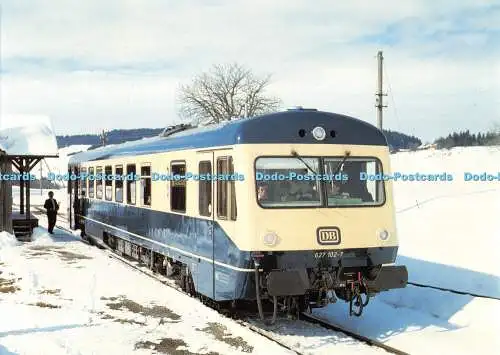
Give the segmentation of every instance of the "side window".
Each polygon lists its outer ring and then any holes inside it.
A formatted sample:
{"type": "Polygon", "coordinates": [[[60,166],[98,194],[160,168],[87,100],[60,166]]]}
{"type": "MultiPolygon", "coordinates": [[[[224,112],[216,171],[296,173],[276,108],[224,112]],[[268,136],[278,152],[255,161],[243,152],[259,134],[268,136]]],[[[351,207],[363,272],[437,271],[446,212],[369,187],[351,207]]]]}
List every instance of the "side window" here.
{"type": "Polygon", "coordinates": [[[91,167],[89,169],[89,188],[88,186],[89,192],[89,198],[94,198],[94,190],[95,180],[94,169],[95,168],[91,167]]]}
{"type": "Polygon", "coordinates": [[[206,176],[208,174],[212,175],[212,169],[210,161],[203,161],[199,163],[199,173],[200,177],[199,184],[199,214],[203,216],[211,216],[212,206],[212,181],[209,179],[202,180],[202,176],[206,176]]]}
{"type": "MultiPolygon", "coordinates": [[[[69,178],[67,185],[67,193],[70,194],[70,193],[72,194],[75,193],[71,191],[72,187],[72,182],[71,184],[72,180],[70,179],[69,178]]],[[[72,172],[71,168],[68,168],[68,174],[70,177],[72,172]]]]}
{"type": "Polygon", "coordinates": [[[232,157],[221,157],[217,159],[217,176],[224,175],[228,178],[222,180],[217,179],[217,216],[221,219],[227,219],[236,220],[237,215],[235,189],[235,181],[229,179],[229,176],[234,173],[234,169],[232,157]],[[228,217],[228,211],[230,212],[228,217]]]}
{"type": "Polygon", "coordinates": [[[129,164],[131,165],[127,165],[127,175],[128,177],[130,173],[131,178],[126,180],[128,181],[126,183],[127,185],[126,193],[127,197],[127,204],[130,204],[135,205],[136,203],[136,183],[135,178],[136,172],[136,168],[135,164],[129,164]]]}
{"type": "Polygon", "coordinates": [[[110,201],[112,200],[112,166],[106,166],[105,169],[105,177],[104,175],[105,183],[105,200],[110,201]]]}
{"type": "Polygon", "coordinates": [[[118,202],[123,202],[123,165],[119,165],[115,167],[115,201],[118,202]]]}
{"type": "Polygon", "coordinates": [[[78,168],[78,167],[74,169],[73,173],[75,174],[75,178],[74,183],[75,189],[74,193],[78,198],[81,194],[81,188],[82,182],[79,177],[80,176],[81,168],[78,168]]]}
{"type": "Polygon", "coordinates": [[[82,168],[81,171],[80,183],[81,189],[81,193],[80,195],[81,197],[83,193],[83,196],[87,197],[87,179],[88,181],[87,172],[87,168],[82,168]]]}
{"type": "Polygon", "coordinates": [[[172,179],[170,183],[170,198],[171,210],[173,211],[185,213],[186,211],[186,180],[185,176],[186,172],[186,166],[184,162],[171,162],[171,169],[172,179]]]}
{"type": "Polygon", "coordinates": [[[102,199],[103,195],[102,176],[102,167],[96,167],[96,198],[98,199],[102,199]]]}
{"type": "Polygon", "coordinates": [[[141,196],[141,203],[142,205],[151,206],[151,166],[149,165],[143,165],[145,166],[141,166],[141,178],[140,182],[141,186],[140,192],[141,196]]]}

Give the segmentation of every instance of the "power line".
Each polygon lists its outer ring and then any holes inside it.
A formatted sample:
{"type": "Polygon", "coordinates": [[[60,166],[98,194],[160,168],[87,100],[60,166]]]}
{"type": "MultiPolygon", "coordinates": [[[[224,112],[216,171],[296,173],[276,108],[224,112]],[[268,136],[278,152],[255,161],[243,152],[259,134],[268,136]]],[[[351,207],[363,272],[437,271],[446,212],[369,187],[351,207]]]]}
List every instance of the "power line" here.
{"type": "Polygon", "coordinates": [[[393,92],[390,79],[387,68],[386,63],[383,63],[385,73],[387,78],[387,83],[389,88],[388,92],[389,91],[392,103],[392,105],[396,119],[396,124],[398,131],[401,131],[401,127],[398,114],[393,92]]]}

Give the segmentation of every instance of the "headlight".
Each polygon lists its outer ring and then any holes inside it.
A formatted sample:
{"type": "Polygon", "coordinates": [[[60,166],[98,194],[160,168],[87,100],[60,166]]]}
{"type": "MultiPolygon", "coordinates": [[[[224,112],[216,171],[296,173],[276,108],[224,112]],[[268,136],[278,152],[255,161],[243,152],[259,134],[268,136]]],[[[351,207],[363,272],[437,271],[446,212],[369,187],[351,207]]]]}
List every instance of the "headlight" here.
{"type": "Polygon", "coordinates": [[[324,140],[326,136],[326,132],[324,128],[319,126],[317,127],[315,127],[312,131],[313,137],[317,140],[324,140]]]}
{"type": "Polygon", "coordinates": [[[279,239],[276,233],[270,232],[272,233],[267,233],[263,238],[263,240],[264,244],[270,246],[274,246],[278,243],[279,239]]]}
{"type": "Polygon", "coordinates": [[[378,232],[378,237],[382,240],[384,241],[388,239],[389,237],[389,232],[386,230],[382,230],[378,232]]]}

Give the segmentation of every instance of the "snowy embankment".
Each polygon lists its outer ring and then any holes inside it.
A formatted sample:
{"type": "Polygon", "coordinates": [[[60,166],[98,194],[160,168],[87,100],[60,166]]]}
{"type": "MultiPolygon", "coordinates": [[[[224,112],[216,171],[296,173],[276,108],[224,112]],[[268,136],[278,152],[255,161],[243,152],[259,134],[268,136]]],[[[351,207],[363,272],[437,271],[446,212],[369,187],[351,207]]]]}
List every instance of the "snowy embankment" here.
{"type": "Polygon", "coordinates": [[[400,182],[395,185],[395,193],[398,229],[401,245],[399,262],[409,265],[411,279],[416,282],[429,283],[439,286],[500,297],[499,277],[500,269],[497,265],[500,255],[499,241],[500,235],[500,181],[464,181],[464,172],[480,174],[484,172],[495,174],[500,173],[500,147],[456,148],[450,151],[434,151],[398,154],[393,157],[394,170],[401,171],[446,172],[453,175],[455,180],[451,182],[425,183],[416,183],[400,182]]]}
{"type": "MultiPolygon", "coordinates": [[[[464,172],[497,174],[500,169],[500,147],[456,148],[450,151],[427,151],[399,153],[392,156],[392,171],[410,174],[418,172],[435,174],[446,173],[453,175],[454,180],[450,182],[396,182],[394,188],[397,222],[400,247],[397,262],[408,267],[410,281],[472,293],[500,297],[500,270],[498,263],[500,252],[500,181],[472,182],[464,181],[464,172]]],[[[406,289],[396,290],[381,294],[370,302],[361,318],[348,318],[347,305],[343,303],[334,304],[315,313],[364,335],[384,341],[388,344],[414,354],[444,353],[461,354],[492,351],[500,346],[497,334],[500,324],[497,316],[500,312],[500,301],[478,298],[408,285],[406,289]]]]}

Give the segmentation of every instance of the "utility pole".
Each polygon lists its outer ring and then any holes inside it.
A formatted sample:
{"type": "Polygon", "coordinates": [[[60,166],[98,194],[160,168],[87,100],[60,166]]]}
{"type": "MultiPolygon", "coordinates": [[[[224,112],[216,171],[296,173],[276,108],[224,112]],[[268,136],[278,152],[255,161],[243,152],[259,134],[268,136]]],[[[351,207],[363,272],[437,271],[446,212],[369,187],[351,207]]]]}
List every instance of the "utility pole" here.
{"type": "Polygon", "coordinates": [[[383,93],[383,56],[382,51],[378,51],[377,57],[378,63],[378,89],[376,95],[377,96],[376,101],[375,107],[377,107],[377,124],[379,129],[382,130],[383,126],[383,108],[388,106],[383,104],[383,97],[388,95],[383,93]]]}

